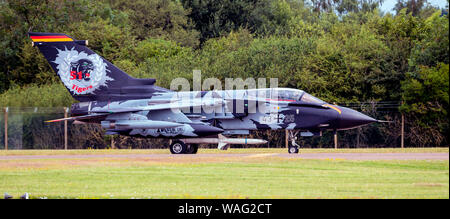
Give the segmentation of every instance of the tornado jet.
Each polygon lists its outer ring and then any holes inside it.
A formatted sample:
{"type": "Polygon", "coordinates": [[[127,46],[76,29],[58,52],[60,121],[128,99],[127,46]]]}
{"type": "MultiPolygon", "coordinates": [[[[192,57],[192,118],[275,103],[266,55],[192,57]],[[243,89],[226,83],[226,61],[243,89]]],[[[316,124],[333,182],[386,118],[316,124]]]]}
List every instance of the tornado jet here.
{"type": "Polygon", "coordinates": [[[301,90],[289,88],[269,88],[237,90],[189,91],[176,92],[155,85],[156,79],[138,79],[130,76],[88,48],[88,40],[77,40],[65,34],[51,33],[28,32],[34,46],[38,48],[77,103],[72,104],[69,117],[46,122],[74,121],[74,124],[93,123],[100,124],[105,130],[106,135],[120,135],[147,138],[166,138],[171,140],[169,147],[171,154],[197,154],[198,144],[216,144],[218,149],[225,150],[235,144],[266,144],[267,140],[241,138],[254,130],[288,130],[289,136],[288,153],[298,153],[300,146],[296,141],[297,136],[321,136],[323,131],[333,131],[350,129],[376,122],[377,120],[354,110],[325,102],[301,90]]]}

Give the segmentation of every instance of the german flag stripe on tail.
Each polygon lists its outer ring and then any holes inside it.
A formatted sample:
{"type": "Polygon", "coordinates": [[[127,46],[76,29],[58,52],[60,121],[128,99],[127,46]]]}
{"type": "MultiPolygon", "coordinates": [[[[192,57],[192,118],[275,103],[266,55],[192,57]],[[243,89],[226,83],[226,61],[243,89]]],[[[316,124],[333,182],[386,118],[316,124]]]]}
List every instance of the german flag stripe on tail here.
{"type": "Polygon", "coordinates": [[[33,42],[60,42],[69,41],[73,41],[73,39],[67,36],[63,35],[48,35],[46,36],[30,36],[33,42]]]}

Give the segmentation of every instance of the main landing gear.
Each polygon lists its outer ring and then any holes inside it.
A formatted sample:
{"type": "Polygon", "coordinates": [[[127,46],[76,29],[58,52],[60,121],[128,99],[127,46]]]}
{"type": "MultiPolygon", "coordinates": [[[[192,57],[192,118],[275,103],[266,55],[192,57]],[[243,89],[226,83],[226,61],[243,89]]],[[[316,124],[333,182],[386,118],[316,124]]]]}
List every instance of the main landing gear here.
{"type": "Polygon", "coordinates": [[[183,142],[179,140],[176,140],[172,142],[170,146],[170,152],[173,154],[196,154],[198,150],[198,144],[186,144],[183,142]]]}
{"type": "Polygon", "coordinates": [[[299,131],[289,130],[288,131],[288,140],[290,143],[289,142],[288,152],[291,154],[298,153],[299,151],[300,145],[299,145],[294,141],[298,139],[297,138],[296,136],[298,135],[299,131]]]}

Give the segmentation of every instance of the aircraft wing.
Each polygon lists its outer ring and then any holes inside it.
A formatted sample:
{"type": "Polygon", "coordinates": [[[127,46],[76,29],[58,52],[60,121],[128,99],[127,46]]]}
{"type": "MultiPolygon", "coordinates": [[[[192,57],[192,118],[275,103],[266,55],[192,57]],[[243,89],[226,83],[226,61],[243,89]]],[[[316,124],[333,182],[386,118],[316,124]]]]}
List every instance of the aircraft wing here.
{"type": "Polygon", "coordinates": [[[212,98],[204,100],[200,99],[184,100],[179,100],[167,103],[158,103],[146,106],[128,107],[105,109],[95,109],[91,110],[91,113],[110,113],[108,114],[115,113],[135,112],[142,111],[149,111],[162,110],[173,109],[173,110],[186,108],[193,107],[199,107],[206,106],[210,107],[219,106],[224,103],[222,99],[216,99],[212,98]]]}
{"type": "Polygon", "coordinates": [[[98,118],[104,117],[108,115],[107,113],[95,113],[97,114],[92,114],[80,116],[71,117],[58,119],[45,121],[46,122],[56,122],[67,121],[82,120],[98,118]]]}
{"type": "MultiPolygon", "coordinates": [[[[164,111],[164,114],[168,115],[166,111],[167,110],[179,111],[179,109],[193,107],[200,107],[205,106],[212,107],[219,106],[223,103],[223,99],[216,99],[212,98],[205,100],[200,99],[188,100],[180,100],[172,102],[166,103],[159,103],[151,105],[146,106],[128,107],[122,107],[118,108],[118,107],[103,109],[104,108],[99,109],[95,109],[91,110],[91,114],[82,116],[71,117],[45,121],[48,122],[72,121],[77,120],[84,120],[105,117],[112,114],[116,114],[136,112],[143,111],[164,111]]],[[[185,120],[191,121],[186,118],[185,120]]]]}

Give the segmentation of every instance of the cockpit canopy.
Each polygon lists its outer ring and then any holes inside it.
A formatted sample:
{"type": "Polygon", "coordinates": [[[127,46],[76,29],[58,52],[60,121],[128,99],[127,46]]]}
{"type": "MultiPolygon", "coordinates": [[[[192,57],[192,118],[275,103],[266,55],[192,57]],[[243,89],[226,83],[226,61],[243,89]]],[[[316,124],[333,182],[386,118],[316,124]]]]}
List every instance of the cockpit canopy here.
{"type": "Polygon", "coordinates": [[[302,103],[303,102],[310,103],[319,104],[321,105],[327,103],[323,101],[305,92],[301,98],[302,103]]]}
{"type": "Polygon", "coordinates": [[[278,95],[278,97],[277,99],[281,101],[299,101],[300,99],[305,93],[304,91],[293,89],[289,89],[277,88],[279,89],[274,89],[273,95],[278,95]]]}
{"type": "Polygon", "coordinates": [[[296,101],[300,101],[308,103],[319,104],[323,104],[327,103],[301,90],[288,88],[269,88],[267,89],[259,89],[249,90],[247,94],[251,97],[264,97],[264,96],[268,99],[276,101],[287,101],[291,102],[296,101]]]}

